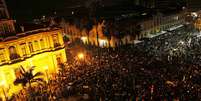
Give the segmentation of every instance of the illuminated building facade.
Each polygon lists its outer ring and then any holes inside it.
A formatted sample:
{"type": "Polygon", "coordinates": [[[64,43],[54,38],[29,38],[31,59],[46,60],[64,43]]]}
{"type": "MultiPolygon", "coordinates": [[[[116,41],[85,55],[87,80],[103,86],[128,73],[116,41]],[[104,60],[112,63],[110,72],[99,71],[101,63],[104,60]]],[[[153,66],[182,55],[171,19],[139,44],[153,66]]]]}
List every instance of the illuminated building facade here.
{"type": "Polygon", "coordinates": [[[172,27],[182,25],[185,23],[185,17],[183,12],[179,13],[178,13],[164,16],[163,14],[159,13],[157,15],[153,16],[153,18],[146,20],[142,22],[140,22],[140,24],[142,27],[141,35],[140,38],[144,37],[158,33],[162,32],[160,31],[165,31],[172,27]]]}
{"type": "Polygon", "coordinates": [[[198,28],[196,29],[201,30],[201,18],[200,18],[196,19],[196,21],[194,23],[195,28],[198,28]]]}
{"type": "Polygon", "coordinates": [[[62,24],[61,25],[64,30],[65,34],[66,35],[68,36],[71,42],[73,42],[77,39],[81,39],[81,40],[84,44],[88,44],[90,43],[92,45],[103,47],[110,47],[108,46],[114,47],[118,40],[115,37],[111,36],[110,40],[108,40],[108,36],[107,38],[103,33],[103,26],[104,26],[103,22],[102,22],[97,25],[93,25],[92,29],[88,32],[89,35],[87,35],[87,30],[86,29],[82,29],[82,30],[78,28],[74,25],[72,25],[67,22],[62,22],[62,24]]]}
{"type": "MultiPolygon", "coordinates": [[[[17,93],[22,87],[21,85],[17,86],[14,85],[14,81],[17,77],[17,71],[19,71],[20,66],[22,66],[26,69],[28,70],[31,66],[35,66],[34,73],[38,72],[42,72],[46,75],[44,75],[45,80],[47,80],[47,74],[49,78],[58,72],[58,68],[62,63],[66,62],[66,54],[64,46],[63,38],[62,34],[63,30],[59,28],[50,28],[50,27],[27,31],[20,33],[15,32],[14,21],[15,20],[10,20],[7,11],[4,1],[0,0],[0,5],[2,4],[3,9],[4,10],[0,9],[0,89],[3,88],[8,96],[10,96],[14,93],[17,93]]],[[[2,90],[0,90],[0,98],[5,98],[2,90]]]]}
{"type": "MultiPolygon", "coordinates": [[[[15,72],[19,69],[20,66],[26,67],[24,68],[27,69],[32,66],[36,66],[34,72],[48,72],[48,74],[53,74],[58,72],[58,67],[61,63],[66,62],[66,55],[64,47],[64,41],[63,43],[62,32],[64,32],[60,29],[54,28],[55,29],[47,28],[43,28],[45,29],[40,29],[23,33],[16,34],[18,35],[16,36],[8,37],[4,39],[0,42],[0,82],[6,84],[1,84],[1,85],[6,87],[10,86],[12,88],[16,88],[13,84],[13,83],[16,78],[15,72]]],[[[20,89],[14,89],[9,93],[13,93],[20,89]]]]}

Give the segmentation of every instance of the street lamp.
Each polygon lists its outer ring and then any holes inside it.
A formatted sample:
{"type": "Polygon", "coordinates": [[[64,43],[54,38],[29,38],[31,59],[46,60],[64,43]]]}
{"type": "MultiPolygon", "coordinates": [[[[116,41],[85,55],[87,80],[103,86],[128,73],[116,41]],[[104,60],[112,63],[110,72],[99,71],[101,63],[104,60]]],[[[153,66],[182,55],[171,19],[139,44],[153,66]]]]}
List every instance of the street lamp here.
{"type": "Polygon", "coordinates": [[[78,53],[77,57],[78,57],[79,60],[83,60],[85,56],[83,53],[78,53]]]}

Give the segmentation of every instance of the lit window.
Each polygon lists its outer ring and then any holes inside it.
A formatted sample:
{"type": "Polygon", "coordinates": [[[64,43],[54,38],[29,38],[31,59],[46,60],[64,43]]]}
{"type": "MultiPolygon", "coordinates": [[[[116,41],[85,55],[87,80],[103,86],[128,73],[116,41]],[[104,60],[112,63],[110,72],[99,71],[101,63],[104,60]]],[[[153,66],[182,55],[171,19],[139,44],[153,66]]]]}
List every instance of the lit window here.
{"type": "Polygon", "coordinates": [[[34,47],[37,52],[39,49],[39,45],[38,41],[34,41],[34,47]]]}
{"type": "Polygon", "coordinates": [[[16,59],[20,57],[17,53],[16,48],[14,46],[10,46],[9,48],[10,58],[11,60],[16,59]]]}
{"type": "Polygon", "coordinates": [[[20,45],[22,53],[23,56],[27,55],[26,50],[26,45],[27,44],[24,43],[20,44],[20,45]]]}
{"type": "Polygon", "coordinates": [[[16,54],[17,52],[16,53],[16,48],[14,46],[10,46],[9,49],[10,54],[16,54]]]}
{"type": "Polygon", "coordinates": [[[52,37],[54,45],[54,47],[56,47],[60,46],[58,36],[58,34],[54,34],[52,37]]]}
{"type": "Polygon", "coordinates": [[[10,33],[9,28],[7,24],[3,24],[4,31],[5,33],[9,33],[9,31],[10,33]]]}
{"type": "Polygon", "coordinates": [[[6,60],[5,57],[4,53],[5,55],[5,51],[2,47],[2,49],[0,49],[0,62],[4,62],[6,60]]]}
{"type": "Polygon", "coordinates": [[[44,49],[45,48],[45,44],[43,39],[40,39],[40,43],[41,49],[44,49]]]}
{"type": "Polygon", "coordinates": [[[34,52],[33,46],[32,42],[30,42],[28,43],[29,49],[31,53],[34,52]]]}

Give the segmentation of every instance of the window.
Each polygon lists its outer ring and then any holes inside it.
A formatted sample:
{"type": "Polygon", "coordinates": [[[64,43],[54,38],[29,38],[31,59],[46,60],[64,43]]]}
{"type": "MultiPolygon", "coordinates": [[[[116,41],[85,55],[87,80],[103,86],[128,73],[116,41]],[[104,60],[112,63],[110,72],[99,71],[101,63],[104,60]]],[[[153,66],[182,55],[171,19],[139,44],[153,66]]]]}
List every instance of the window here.
{"type": "Polygon", "coordinates": [[[5,62],[6,58],[5,60],[5,54],[4,56],[5,52],[4,48],[3,47],[1,50],[0,48],[0,62],[5,62]]]}
{"type": "Polygon", "coordinates": [[[43,39],[40,39],[40,43],[41,49],[44,49],[45,48],[45,44],[43,39]]]}
{"type": "Polygon", "coordinates": [[[4,32],[7,33],[9,32],[9,29],[7,24],[3,24],[4,32]]]}
{"type": "Polygon", "coordinates": [[[0,34],[3,34],[4,32],[3,26],[1,24],[0,29],[0,34]]]}
{"type": "Polygon", "coordinates": [[[9,28],[9,32],[13,32],[13,27],[14,26],[10,25],[7,27],[9,28]]]}
{"type": "Polygon", "coordinates": [[[10,46],[9,48],[10,58],[12,60],[16,59],[20,57],[17,53],[16,48],[14,46],[10,46]]]}
{"type": "Polygon", "coordinates": [[[16,53],[16,48],[14,46],[10,46],[9,49],[10,54],[16,54],[17,52],[16,53]]]}
{"type": "Polygon", "coordinates": [[[28,55],[27,54],[26,49],[26,45],[27,44],[24,43],[20,44],[20,45],[23,57],[24,56],[28,55]]]}
{"type": "Polygon", "coordinates": [[[34,41],[34,47],[37,52],[39,49],[39,45],[38,41],[34,41]]]}
{"type": "Polygon", "coordinates": [[[30,42],[28,43],[29,49],[31,53],[34,52],[33,46],[32,42],[30,42]]]}
{"type": "Polygon", "coordinates": [[[60,46],[58,36],[58,34],[54,34],[52,37],[53,39],[54,47],[56,47],[60,46]]]}
{"type": "Polygon", "coordinates": [[[56,58],[58,67],[60,67],[62,63],[62,56],[63,55],[60,54],[56,55],[56,58]]]}

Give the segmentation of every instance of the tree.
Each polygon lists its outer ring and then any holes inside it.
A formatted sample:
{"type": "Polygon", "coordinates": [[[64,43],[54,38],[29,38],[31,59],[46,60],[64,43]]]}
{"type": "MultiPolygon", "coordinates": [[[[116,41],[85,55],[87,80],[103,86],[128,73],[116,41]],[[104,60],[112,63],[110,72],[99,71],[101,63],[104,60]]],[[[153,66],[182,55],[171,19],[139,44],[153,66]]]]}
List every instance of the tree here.
{"type": "Polygon", "coordinates": [[[103,28],[103,34],[107,37],[109,48],[111,45],[110,46],[111,37],[111,31],[110,30],[112,29],[111,26],[107,25],[106,24],[103,28]]]}
{"type": "Polygon", "coordinates": [[[136,27],[135,25],[135,28],[133,36],[135,39],[137,36],[138,40],[140,36],[142,30],[141,25],[137,25],[136,27]]]}
{"type": "Polygon", "coordinates": [[[66,35],[65,34],[63,38],[64,42],[69,42],[70,40],[68,36],[66,35]]]}
{"type": "Polygon", "coordinates": [[[40,78],[39,77],[45,74],[41,73],[43,72],[38,72],[35,74],[33,74],[33,73],[35,66],[33,66],[28,70],[26,72],[23,66],[20,66],[20,71],[21,77],[16,78],[15,82],[14,80],[14,85],[17,85],[22,84],[23,88],[24,87],[28,84],[30,89],[32,87],[31,84],[34,83],[41,83],[39,84],[44,83],[44,79],[40,78]]]}
{"type": "Polygon", "coordinates": [[[89,22],[85,25],[86,27],[85,26],[86,30],[86,31],[88,43],[89,45],[89,38],[90,30],[92,29],[93,25],[91,21],[87,21],[89,22]]]}

